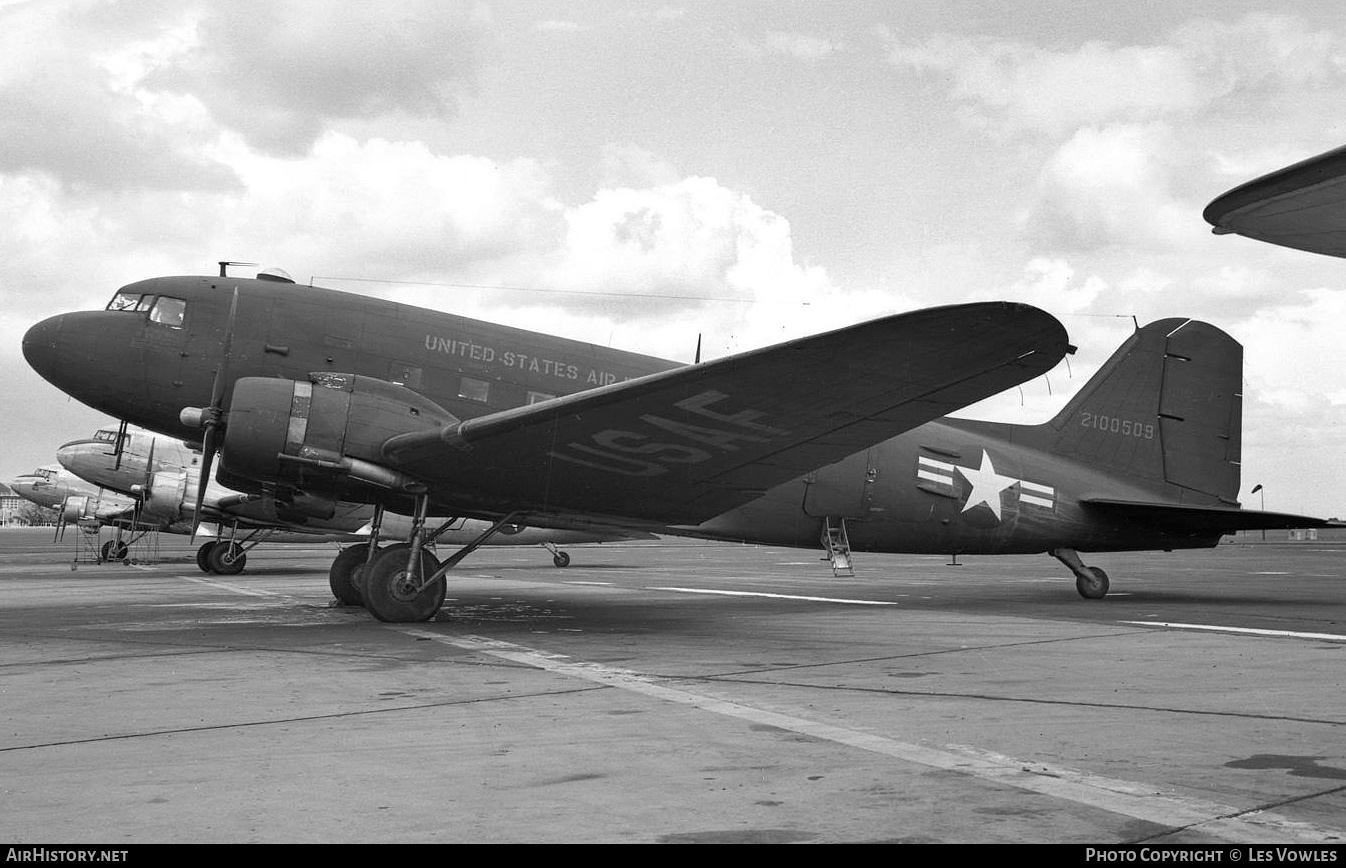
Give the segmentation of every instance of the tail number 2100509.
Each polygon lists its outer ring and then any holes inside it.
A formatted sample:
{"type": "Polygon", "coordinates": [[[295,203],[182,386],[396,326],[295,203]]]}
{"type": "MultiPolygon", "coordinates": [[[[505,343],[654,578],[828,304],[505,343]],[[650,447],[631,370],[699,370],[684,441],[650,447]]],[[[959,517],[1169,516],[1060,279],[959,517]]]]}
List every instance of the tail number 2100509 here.
{"type": "Polygon", "coordinates": [[[1155,432],[1155,425],[1137,420],[1124,419],[1114,416],[1085,411],[1080,414],[1082,427],[1114,434],[1148,440],[1153,439],[1155,432]]]}

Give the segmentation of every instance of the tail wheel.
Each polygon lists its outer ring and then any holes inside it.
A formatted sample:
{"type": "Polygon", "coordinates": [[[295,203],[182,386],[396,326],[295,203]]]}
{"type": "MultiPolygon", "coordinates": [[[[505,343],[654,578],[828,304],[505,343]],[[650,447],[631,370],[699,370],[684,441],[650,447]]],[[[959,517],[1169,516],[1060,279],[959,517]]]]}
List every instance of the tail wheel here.
{"type": "Polygon", "coordinates": [[[442,576],[424,587],[417,587],[423,578],[434,573],[441,566],[435,557],[423,549],[420,553],[420,576],[412,577],[407,574],[408,545],[395,545],[384,549],[364,572],[362,593],[366,608],[379,620],[387,622],[421,622],[429,620],[438,612],[446,597],[446,581],[442,576]]]}
{"type": "Polygon", "coordinates": [[[361,594],[352,581],[354,572],[367,559],[369,544],[358,544],[342,550],[334,560],[329,571],[329,585],[335,598],[343,605],[352,606],[363,606],[361,594]]]}
{"type": "Polygon", "coordinates": [[[211,549],[205,558],[212,572],[223,575],[234,575],[242,572],[246,563],[246,554],[239,544],[231,542],[218,542],[211,549]]]}
{"type": "Polygon", "coordinates": [[[1106,596],[1109,588],[1109,579],[1105,571],[1099,567],[1087,566],[1083,569],[1087,575],[1077,575],[1076,582],[1077,592],[1086,599],[1101,599],[1106,596]]]}
{"type": "Polygon", "coordinates": [[[567,552],[559,552],[554,555],[553,560],[555,567],[562,568],[569,566],[571,559],[567,552]]]}

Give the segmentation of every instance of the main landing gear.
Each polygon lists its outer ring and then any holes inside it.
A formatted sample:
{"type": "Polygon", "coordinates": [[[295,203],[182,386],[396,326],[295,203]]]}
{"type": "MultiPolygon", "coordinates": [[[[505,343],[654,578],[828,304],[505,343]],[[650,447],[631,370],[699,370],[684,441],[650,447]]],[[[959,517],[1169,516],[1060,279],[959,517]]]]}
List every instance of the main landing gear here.
{"type": "Polygon", "coordinates": [[[456,519],[445,522],[431,533],[425,531],[425,521],[430,499],[423,494],[417,495],[409,541],[379,549],[376,545],[382,520],[382,508],[376,508],[371,534],[371,543],[352,546],[342,551],[333,562],[329,575],[329,584],[338,600],[348,605],[362,604],[379,620],[387,622],[418,622],[430,620],[443,604],[446,594],[446,574],[464,558],[512,521],[516,514],[506,515],[442,563],[425,548],[452,526],[456,519]]]}
{"type": "MultiPolygon", "coordinates": [[[[411,566],[411,543],[399,543],[381,548],[377,547],[383,515],[382,507],[376,507],[371,527],[371,542],[352,545],[342,550],[334,560],[329,570],[329,586],[338,603],[348,606],[367,606],[380,620],[429,620],[442,604],[446,589],[439,591],[429,587],[430,597],[404,613],[411,617],[383,617],[399,614],[391,609],[383,608],[384,616],[370,605],[369,581],[373,575],[382,576],[381,581],[396,585],[399,576],[403,584],[398,592],[403,598],[409,595],[419,598],[420,592],[412,594],[413,586],[406,583],[407,567],[411,566]],[[402,561],[406,562],[399,574],[391,565],[402,561]],[[433,606],[429,613],[419,618],[419,609],[433,606]],[[373,572],[376,563],[384,562],[383,572],[373,572]]],[[[457,519],[451,519],[423,537],[420,556],[421,576],[438,577],[438,584],[445,585],[443,575],[497,532],[508,532],[512,514],[494,525],[458,551],[447,561],[442,563],[423,549],[456,524],[457,519]]],[[[539,544],[551,552],[554,567],[563,568],[570,566],[572,557],[549,540],[539,544]]],[[[413,538],[424,525],[424,516],[418,521],[413,519],[413,538]]],[[[422,579],[421,588],[426,588],[433,584],[422,579]]]]}
{"type": "Polygon", "coordinates": [[[129,545],[123,540],[117,539],[104,542],[100,548],[100,562],[123,561],[127,559],[129,552],[129,545]]]}
{"type": "Polygon", "coordinates": [[[196,555],[196,561],[200,571],[222,575],[237,575],[245,569],[247,559],[246,552],[269,536],[269,532],[254,531],[240,541],[233,538],[208,541],[198,548],[196,555]]]}
{"type": "Polygon", "coordinates": [[[1085,599],[1102,599],[1108,593],[1109,581],[1107,574],[1102,568],[1084,565],[1075,549],[1058,548],[1050,551],[1051,555],[1061,561],[1076,575],[1076,590],[1085,599]]]}
{"type": "Polygon", "coordinates": [[[151,532],[147,530],[137,531],[130,531],[130,539],[124,538],[122,529],[118,528],[114,539],[103,542],[99,549],[99,563],[104,563],[116,561],[129,562],[130,558],[130,546],[136,543],[151,532]]]}

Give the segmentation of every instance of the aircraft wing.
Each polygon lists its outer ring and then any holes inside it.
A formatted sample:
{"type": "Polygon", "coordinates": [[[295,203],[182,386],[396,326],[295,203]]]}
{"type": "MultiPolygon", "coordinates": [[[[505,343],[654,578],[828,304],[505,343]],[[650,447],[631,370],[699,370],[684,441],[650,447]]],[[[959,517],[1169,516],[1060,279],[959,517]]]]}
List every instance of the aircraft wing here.
{"type": "Polygon", "coordinates": [[[1241,185],[1215,199],[1204,210],[1203,215],[1217,234],[1233,233],[1279,245],[1333,256],[1346,257],[1346,146],[1314,157],[1241,185]]]}
{"type": "Polygon", "coordinates": [[[1080,502],[1089,507],[1127,521],[1147,524],[1158,529],[1178,533],[1231,533],[1241,530],[1280,529],[1301,529],[1346,526],[1341,522],[1299,515],[1243,509],[1235,507],[1193,506],[1108,499],[1084,499],[1080,502]]]}
{"type": "Polygon", "coordinates": [[[1064,327],[1048,313],[1023,304],[992,302],[942,307],[897,315],[790,342],[428,430],[393,436],[382,445],[386,463],[428,483],[435,502],[481,513],[522,507],[536,514],[577,514],[606,517],[614,523],[686,524],[700,522],[754,499],[766,490],[1049,371],[1070,349],[1064,327]]]}

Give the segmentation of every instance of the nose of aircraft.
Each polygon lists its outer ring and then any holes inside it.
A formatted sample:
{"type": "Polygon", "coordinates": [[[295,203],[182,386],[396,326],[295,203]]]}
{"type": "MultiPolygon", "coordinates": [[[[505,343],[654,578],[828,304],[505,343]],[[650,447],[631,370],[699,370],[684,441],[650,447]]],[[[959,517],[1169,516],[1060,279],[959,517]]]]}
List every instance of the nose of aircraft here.
{"type": "Polygon", "coordinates": [[[93,469],[92,464],[96,452],[106,452],[107,443],[103,443],[101,451],[92,440],[77,440],[62,445],[57,451],[57,459],[59,464],[67,470],[82,478],[87,478],[86,473],[93,469]]]}
{"type": "Polygon", "coordinates": [[[41,321],[29,328],[23,338],[22,345],[24,357],[35,371],[50,381],[57,372],[59,367],[60,336],[66,315],[57,315],[41,321]]]}
{"type": "Polygon", "coordinates": [[[34,477],[29,476],[20,476],[10,480],[6,483],[10,489],[20,496],[28,499],[33,490],[34,477]]]}

